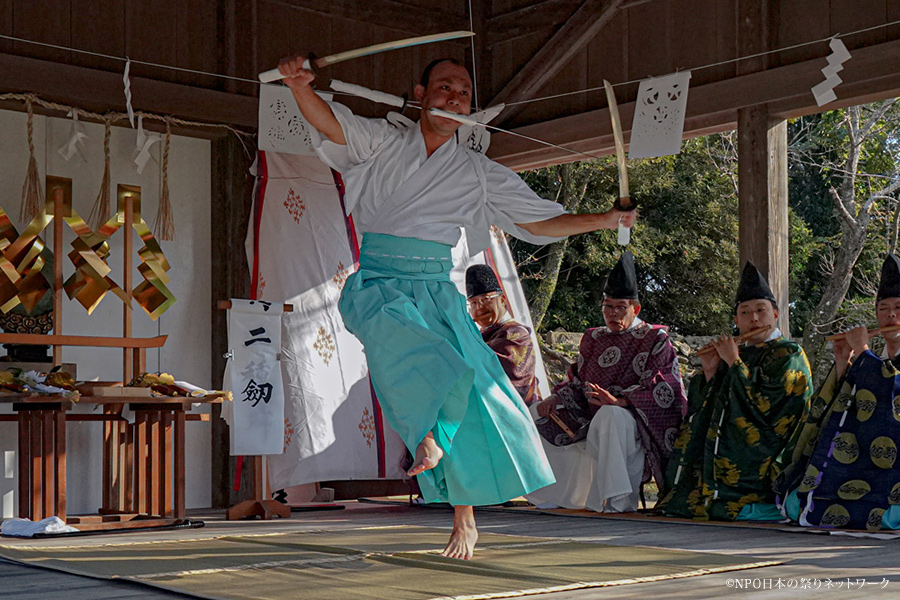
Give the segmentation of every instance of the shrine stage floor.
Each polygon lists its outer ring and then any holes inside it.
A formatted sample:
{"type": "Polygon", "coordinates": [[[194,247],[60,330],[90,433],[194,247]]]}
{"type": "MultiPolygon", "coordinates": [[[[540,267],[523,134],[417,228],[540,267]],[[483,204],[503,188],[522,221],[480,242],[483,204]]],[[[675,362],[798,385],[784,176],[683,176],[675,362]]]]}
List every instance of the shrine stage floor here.
{"type": "MultiPolygon", "coordinates": [[[[792,533],[768,529],[733,528],[631,520],[598,519],[508,511],[480,511],[476,514],[480,532],[594,542],[632,548],[637,547],[726,554],[744,563],[779,561],[778,565],[678,579],[532,595],[546,600],[609,598],[635,598],[696,599],[750,596],[754,598],[900,598],[900,541],[792,533]]],[[[448,508],[375,504],[349,501],[344,511],[294,512],[289,519],[225,521],[224,511],[190,510],[190,519],[202,519],[207,524],[204,528],[36,540],[1,538],[0,543],[9,546],[45,547],[176,540],[275,533],[301,533],[314,530],[342,531],[367,527],[413,526],[445,529],[449,536],[452,514],[448,508]]],[[[125,580],[101,580],[0,560],[0,599],[31,600],[185,599],[194,597],[160,590],[125,580]]],[[[298,590],[298,600],[308,597],[298,590]]]]}

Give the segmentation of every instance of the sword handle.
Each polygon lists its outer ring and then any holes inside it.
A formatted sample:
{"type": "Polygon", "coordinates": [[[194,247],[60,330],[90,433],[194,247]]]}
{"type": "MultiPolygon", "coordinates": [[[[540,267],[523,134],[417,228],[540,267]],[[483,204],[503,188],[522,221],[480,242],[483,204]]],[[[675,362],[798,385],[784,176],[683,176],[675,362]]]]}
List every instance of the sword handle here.
{"type": "Polygon", "coordinates": [[[620,221],[618,226],[617,237],[617,241],[618,245],[625,246],[629,245],[630,241],[630,236],[631,228],[623,226],[620,221]]]}
{"type": "MultiPolygon", "coordinates": [[[[276,68],[260,73],[258,77],[261,83],[271,83],[283,79],[284,77],[279,70],[276,68]]],[[[304,61],[303,68],[311,71],[312,69],[309,59],[304,61]]]]}
{"type": "Polygon", "coordinates": [[[613,209],[625,212],[635,210],[637,206],[637,201],[629,196],[621,197],[616,199],[613,205],[613,209]]]}

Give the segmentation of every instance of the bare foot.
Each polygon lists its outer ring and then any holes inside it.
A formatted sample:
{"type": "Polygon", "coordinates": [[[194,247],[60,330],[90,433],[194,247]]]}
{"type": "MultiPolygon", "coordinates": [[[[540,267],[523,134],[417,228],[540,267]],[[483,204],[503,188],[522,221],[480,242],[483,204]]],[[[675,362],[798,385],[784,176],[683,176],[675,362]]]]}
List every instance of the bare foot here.
{"type": "Polygon", "coordinates": [[[455,506],[454,521],[454,525],[449,542],[441,555],[447,557],[468,560],[473,556],[478,534],[474,517],[473,506],[455,506]]]}
{"type": "Polygon", "coordinates": [[[443,457],[443,452],[434,439],[433,435],[430,431],[416,448],[414,463],[407,473],[411,477],[415,476],[427,470],[434,469],[443,457]]]}

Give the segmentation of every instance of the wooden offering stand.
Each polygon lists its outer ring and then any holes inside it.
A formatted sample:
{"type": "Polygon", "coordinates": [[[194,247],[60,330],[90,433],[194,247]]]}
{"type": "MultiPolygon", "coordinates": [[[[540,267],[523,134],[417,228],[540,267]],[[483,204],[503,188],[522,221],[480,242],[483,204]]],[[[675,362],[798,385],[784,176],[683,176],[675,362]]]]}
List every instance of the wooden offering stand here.
{"type": "MultiPolygon", "coordinates": [[[[16,415],[8,415],[18,422],[19,482],[19,516],[36,521],[54,515],[82,531],[153,527],[185,523],[185,421],[190,420],[208,420],[208,415],[187,415],[193,402],[212,403],[223,401],[221,397],[191,398],[172,396],[138,398],[127,393],[93,395],[89,385],[77,402],[102,405],[103,414],[66,414],[74,402],[61,396],[6,393],[0,394],[0,402],[10,402],[16,415]],[[103,421],[103,446],[102,505],[97,515],[68,516],[66,509],[66,421],[103,421]],[[126,403],[135,413],[133,424],[121,415],[126,403]]],[[[53,238],[54,266],[54,333],[46,335],[0,333],[0,343],[52,345],[54,366],[61,364],[61,351],[64,346],[121,348],[123,352],[123,382],[128,383],[134,375],[145,372],[147,348],[160,348],[168,337],[132,338],[133,198],[141,193],[139,188],[119,185],[119,195],[125,201],[123,290],[129,300],[124,306],[122,337],[62,335],[63,252],[63,220],[66,195],[71,203],[71,180],[47,176],[47,194],[54,202],[53,238]]]]}

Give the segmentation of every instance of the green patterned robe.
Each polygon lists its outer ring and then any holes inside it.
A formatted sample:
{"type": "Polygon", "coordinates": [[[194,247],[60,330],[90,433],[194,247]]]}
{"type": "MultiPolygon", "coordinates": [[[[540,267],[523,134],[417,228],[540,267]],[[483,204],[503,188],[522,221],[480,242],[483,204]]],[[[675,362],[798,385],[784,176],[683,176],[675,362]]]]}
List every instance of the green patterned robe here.
{"type": "Polygon", "coordinates": [[[806,355],[799,345],[782,336],[774,340],[740,349],[738,360],[730,367],[722,361],[715,376],[707,381],[701,370],[690,383],[688,416],[681,427],[667,471],[666,482],[670,491],[657,506],[667,515],[703,519],[735,520],[744,505],[757,502],[774,502],[772,484],[779,472],[781,455],[790,456],[789,443],[796,428],[804,421],[812,394],[810,368],[806,355]]]}

